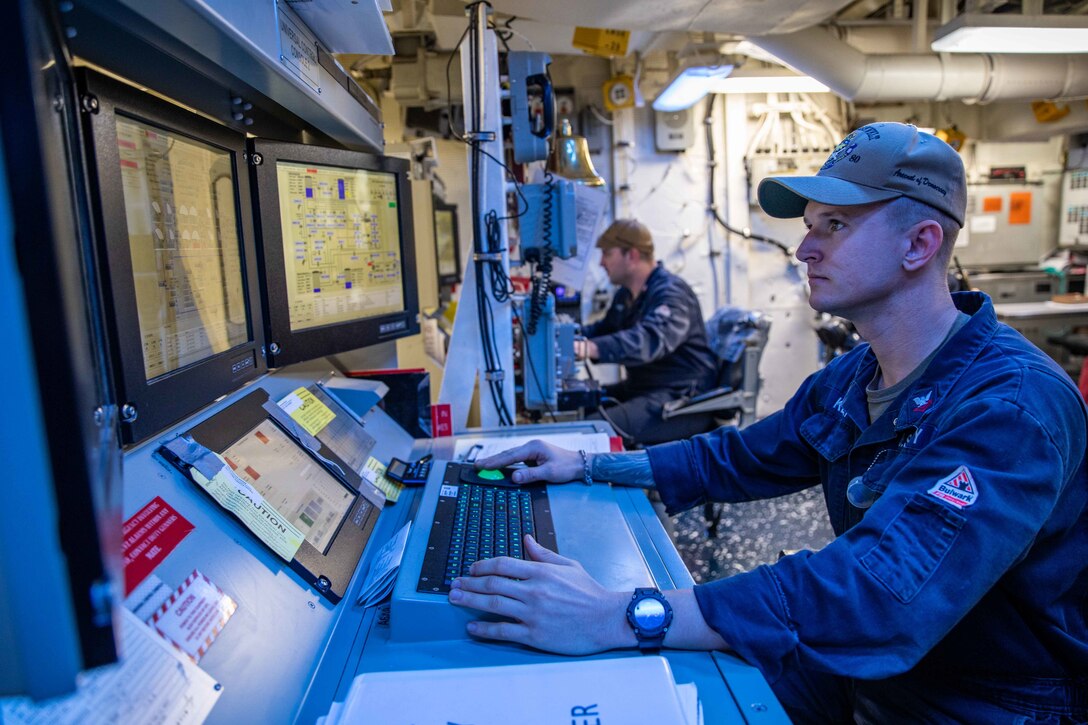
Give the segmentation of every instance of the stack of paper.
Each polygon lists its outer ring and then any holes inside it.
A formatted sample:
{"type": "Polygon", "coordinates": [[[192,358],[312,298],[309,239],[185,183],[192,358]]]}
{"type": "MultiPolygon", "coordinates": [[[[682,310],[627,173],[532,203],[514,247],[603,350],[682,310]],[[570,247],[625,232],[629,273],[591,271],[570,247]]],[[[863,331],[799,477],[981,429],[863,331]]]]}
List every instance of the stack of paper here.
{"type": "Polygon", "coordinates": [[[73,694],[37,703],[27,698],[0,699],[0,721],[8,725],[54,725],[58,723],[120,723],[136,725],[198,725],[204,721],[222,693],[222,687],[188,658],[177,651],[128,610],[122,610],[122,651],[119,663],[85,671],[77,676],[77,691],[73,694]]]}
{"type": "Polygon", "coordinates": [[[418,725],[452,723],[542,725],[577,722],[667,723],[681,725],[698,725],[702,719],[694,684],[676,685],[665,657],[632,656],[601,660],[574,660],[533,665],[368,673],[357,676],[344,701],[334,703],[328,715],[318,721],[319,725],[336,725],[340,723],[414,723],[418,725]]]}
{"type": "Polygon", "coordinates": [[[367,607],[375,605],[382,601],[391,594],[406,545],[411,522],[407,522],[399,532],[378,551],[369,569],[365,583],[357,600],[357,604],[367,607]]]}

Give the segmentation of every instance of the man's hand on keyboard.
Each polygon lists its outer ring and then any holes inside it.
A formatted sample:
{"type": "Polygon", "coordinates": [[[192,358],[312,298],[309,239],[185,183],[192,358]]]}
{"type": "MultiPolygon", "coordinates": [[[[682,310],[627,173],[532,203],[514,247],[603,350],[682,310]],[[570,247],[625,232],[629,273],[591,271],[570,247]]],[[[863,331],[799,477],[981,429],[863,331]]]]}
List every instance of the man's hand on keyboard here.
{"type": "MultiPolygon", "coordinates": [[[[516,620],[501,622],[474,621],[468,624],[468,633],[478,637],[514,642],[561,654],[588,654],[618,647],[635,646],[635,638],[624,617],[629,593],[607,591],[585,571],[581,564],[551,551],[537,543],[531,536],[525,536],[525,550],[529,560],[499,557],[476,562],[472,565],[471,576],[454,579],[449,595],[451,603],[516,620]]],[[[501,453],[488,460],[499,460],[501,453]]]]}
{"type": "Polygon", "coordinates": [[[515,471],[512,477],[515,483],[524,484],[538,482],[561,483],[572,481],[581,481],[584,476],[583,462],[580,453],[548,444],[540,440],[533,440],[525,444],[475,462],[477,469],[497,469],[521,462],[528,463],[529,467],[515,471]]]}

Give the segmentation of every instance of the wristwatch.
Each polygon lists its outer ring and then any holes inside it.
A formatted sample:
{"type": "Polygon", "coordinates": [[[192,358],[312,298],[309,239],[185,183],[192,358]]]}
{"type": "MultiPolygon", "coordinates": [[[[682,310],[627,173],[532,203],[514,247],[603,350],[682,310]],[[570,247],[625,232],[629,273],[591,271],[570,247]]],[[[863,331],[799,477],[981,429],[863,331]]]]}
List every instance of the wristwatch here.
{"type": "Polygon", "coordinates": [[[660,649],[673,618],[673,609],[662,593],[657,588],[636,588],[626,611],[626,617],[637,638],[639,649],[643,652],[652,652],[660,649]]]}

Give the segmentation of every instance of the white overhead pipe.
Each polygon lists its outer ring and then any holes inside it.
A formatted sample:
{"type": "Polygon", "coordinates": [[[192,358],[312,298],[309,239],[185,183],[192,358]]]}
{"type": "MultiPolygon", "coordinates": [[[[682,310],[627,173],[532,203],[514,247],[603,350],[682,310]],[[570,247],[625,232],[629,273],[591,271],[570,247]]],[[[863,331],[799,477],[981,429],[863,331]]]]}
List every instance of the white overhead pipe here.
{"type": "Polygon", "coordinates": [[[850,101],[962,100],[968,102],[986,102],[1000,100],[1038,100],[1088,96],[1088,61],[1079,56],[972,54],[865,54],[819,26],[791,33],[750,37],[749,41],[777,57],[790,66],[822,82],[837,94],[850,101]]]}

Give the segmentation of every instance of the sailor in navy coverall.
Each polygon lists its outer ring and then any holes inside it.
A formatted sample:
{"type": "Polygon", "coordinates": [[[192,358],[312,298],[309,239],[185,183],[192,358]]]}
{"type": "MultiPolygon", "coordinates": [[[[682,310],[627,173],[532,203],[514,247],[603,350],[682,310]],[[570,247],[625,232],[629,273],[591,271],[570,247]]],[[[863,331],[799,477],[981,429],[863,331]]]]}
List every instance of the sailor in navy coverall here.
{"type": "Polygon", "coordinates": [[[653,260],[654,247],[649,229],[634,219],[619,219],[598,238],[597,246],[603,250],[601,263],[618,290],[604,318],[583,328],[586,341],[577,347],[583,356],[599,362],[624,364],[628,379],[605,388],[610,401],[605,401],[603,416],[632,441],[639,444],[661,443],[704,432],[714,425],[711,414],[690,414],[665,421],[661,415],[664,403],[714,388],[718,370],[718,359],[709,347],[701,310],[694,292],[686,282],[653,260]]]}
{"type": "MultiPolygon", "coordinates": [[[[802,552],[728,579],[663,593],[674,614],[663,643],[668,647],[733,649],[761,670],[791,717],[800,722],[909,722],[1088,723],[1088,476],[1085,469],[1086,411],[1072,379],[1020,335],[997,320],[989,298],[976,292],[949,295],[944,278],[952,244],[965,216],[965,173],[957,154],[940,140],[899,123],[864,126],[843,140],[816,176],[764,180],[759,201],[772,216],[803,216],[809,230],[796,255],[808,265],[811,306],[850,318],[867,342],[808,378],[784,409],[743,430],[728,428],[635,453],[583,456],[535,442],[480,462],[491,467],[519,459],[538,463],[516,477],[523,481],[580,479],[584,468],[599,479],[656,486],[671,512],[708,500],[737,501],[772,497],[820,484],[837,539],[818,552],[802,552]]],[[[530,542],[530,561],[495,559],[477,563],[450,593],[451,602],[508,616],[513,621],[472,623],[471,634],[580,654],[642,642],[622,614],[630,592],[607,592],[572,561],[530,542]]]]}

